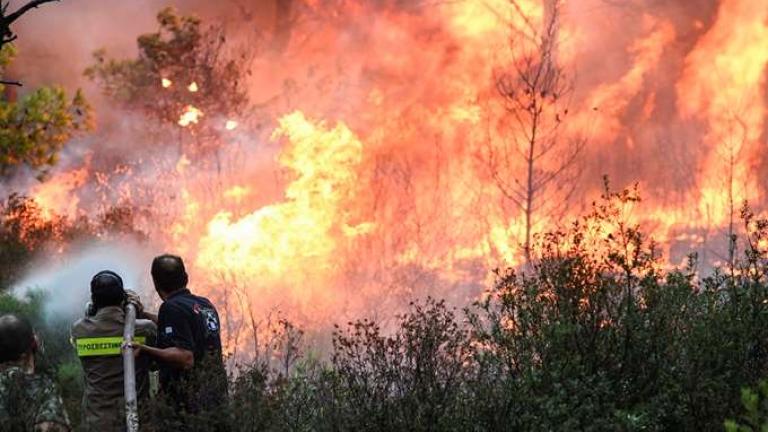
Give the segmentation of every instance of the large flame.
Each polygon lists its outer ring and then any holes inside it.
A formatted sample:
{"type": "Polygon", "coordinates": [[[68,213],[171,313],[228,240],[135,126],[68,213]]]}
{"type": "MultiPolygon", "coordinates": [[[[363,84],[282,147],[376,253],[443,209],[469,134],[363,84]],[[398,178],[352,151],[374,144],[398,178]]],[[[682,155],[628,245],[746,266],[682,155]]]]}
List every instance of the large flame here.
{"type": "Polygon", "coordinates": [[[59,215],[71,218],[75,218],[78,214],[79,206],[79,199],[77,195],[77,190],[83,186],[88,179],[89,173],[87,167],[83,167],[68,171],[64,171],[55,175],[46,181],[34,187],[31,192],[38,204],[42,210],[43,216],[48,217],[59,215]]]}
{"type": "Polygon", "coordinates": [[[336,270],[341,238],[362,235],[372,226],[354,221],[345,206],[353,196],[357,181],[356,169],[362,158],[362,144],[345,125],[339,124],[330,130],[324,124],[309,122],[302,113],[298,112],[281,118],[273,138],[285,137],[288,143],[279,159],[280,165],[289,170],[294,178],[286,189],[284,201],[263,207],[244,217],[234,220],[231,212],[220,212],[208,223],[206,235],[200,241],[196,264],[215,277],[220,275],[224,280],[239,279],[240,283],[251,285],[251,293],[260,297],[273,294],[272,290],[281,289],[279,294],[300,302],[317,301],[318,294],[329,295],[324,291],[329,277],[336,270]]]}
{"type": "Polygon", "coordinates": [[[698,182],[701,196],[699,207],[703,214],[708,214],[712,224],[721,225],[729,219],[732,206],[729,201],[735,201],[737,207],[746,199],[757,200],[761,198],[754,169],[758,155],[765,150],[764,124],[766,113],[764,101],[766,70],[768,63],[768,10],[765,4],[747,0],[733,0],[722,3],[716,20],[712,27],[687,57],[684,77],[678,84],[678,104],[682,115],[704,120],[707,127],[704,140],[709,152],[702,165],[698,182]],[[723,192],[729,188],[732,196],[723,192]]]}

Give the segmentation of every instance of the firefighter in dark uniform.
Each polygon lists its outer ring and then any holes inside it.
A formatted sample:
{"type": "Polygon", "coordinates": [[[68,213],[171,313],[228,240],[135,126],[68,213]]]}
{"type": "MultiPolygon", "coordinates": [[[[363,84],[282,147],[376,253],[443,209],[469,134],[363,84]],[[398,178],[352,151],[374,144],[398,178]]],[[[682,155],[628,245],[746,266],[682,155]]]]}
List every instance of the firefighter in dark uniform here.
{"type": "MultiPolygon", "coordinates": [[[[83,428],[88,431],[121,431],[126,429],[125,411],[123,362],[121,354],[125,321],[124,305],[129,301],[135,304],[139,313],[142,308],[137,296],[125,290],[120,275],[110,271],[102,271],[95,275],[91,282],[91,303],[87,316],[75,322],[71,328],[71,336],[84,371],[85,387],[83,398],[83,428]]],[[[149,356],[144,355],[136,357],[136,386],[140,405],[149,395],[149,356]]],[[[156,326],[152,321],[144,319],[136,319],[134,340],[146,344],[155,345],[156,333],[156,326]]]]}
{"type": "MultiPolygon", "coordinates": [[[[163,301],[156,318],[158,329],[158,339],[157,348],[135,344],[139,351],[151,355],[159,364],[161,393],[168,398],[178,412],[191,414],[198,419],[203,418],[222,417],[218,410],[226,400],[227,388],[226,371],[223,363],[219,316],[215,307],[208,299],[192,294],[187,287],[188,278],[182,258],[172,255],[160,255],[153,260],[151,274],[157,292],[163,301]]],[[[222,430],[218,424],[212,428],[222,430]]],[[[187,425],[191,431],[196,427],[187,425]]],[[[152,315],[144,314],[152,319],[152,315]]]]}

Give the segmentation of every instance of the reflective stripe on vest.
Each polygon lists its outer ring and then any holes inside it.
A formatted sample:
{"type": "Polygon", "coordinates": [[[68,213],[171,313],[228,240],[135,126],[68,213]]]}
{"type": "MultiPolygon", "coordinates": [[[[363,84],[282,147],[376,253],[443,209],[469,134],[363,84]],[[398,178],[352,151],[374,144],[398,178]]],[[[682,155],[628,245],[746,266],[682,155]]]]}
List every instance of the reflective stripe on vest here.
{"type": "MultiPolygon", "coordinates": [[[[79,338],[75,340],[78,357],[97,356],[108,356],[121,354],[121,348],[123,341],[123,337],[102,337],[98,338],[79,338]]],[[[141,344],[145,344],[146,338],[144,337],[136,337],[132,340],[141,344]]]]}

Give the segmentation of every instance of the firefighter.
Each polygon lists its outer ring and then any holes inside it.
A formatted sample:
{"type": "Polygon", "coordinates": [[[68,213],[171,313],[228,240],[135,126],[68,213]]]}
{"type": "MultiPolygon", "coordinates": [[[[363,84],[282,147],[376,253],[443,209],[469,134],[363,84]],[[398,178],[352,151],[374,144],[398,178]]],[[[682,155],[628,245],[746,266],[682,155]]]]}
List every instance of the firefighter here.
{"type": "MultiPolygon", "coordinates": [[[[122,278],[115,272],[107,270],[98,273],[91,279],[91,303],[85,317],[75,322],[71,328],[72,339],[82,366],[85,378],[85,388],[83,398],[83,428],[88,431],[121,431],[126,429],[125,411],[123,362],[121,354],[122,338],[125,322],[124,306],[128,302],[135,304],[139,315],[143,308],[136,294],[124,289],[122,278]]],[[[135,365],[137,394],[140,402],[149,395],[149,356],[137,356],[135,365]]],[[[154,344],[156,337],[156,326],[152,321],[144,319],[136,319],[134,340],[147,344],[154,344]]]]}
{"type": "Polygon", "coordinates": [[[0,430],[6,431],[67,432],[71,430],[69,420],[57,388],[52,380],[35,372],[35,355],[38,351],[39,343],[29,322],[13,314],[0,315],[0,430]]]}
{"type": "MultiPolygon", "coordinates": [[[[134,343],[139,352],[149,354],[158,362],[160,375],[160,387],[163,394],[169,398],[177,412],[192,414],[198,419],[221,417],[221,413],[216,411],[225,402],[227,390],[226,372],[223,364],[220,334],[220,321],[216,308],[208,299],[192,294],[187,287],[188,278],[182,258],[174,255],[160,255],[153,260],[151,274],[157,292],[163,302],[155,319],[158,325],[158,343],[156,348],[134,343]]],[[[212,428],[222,430],[219,424],[212,428]]]]}

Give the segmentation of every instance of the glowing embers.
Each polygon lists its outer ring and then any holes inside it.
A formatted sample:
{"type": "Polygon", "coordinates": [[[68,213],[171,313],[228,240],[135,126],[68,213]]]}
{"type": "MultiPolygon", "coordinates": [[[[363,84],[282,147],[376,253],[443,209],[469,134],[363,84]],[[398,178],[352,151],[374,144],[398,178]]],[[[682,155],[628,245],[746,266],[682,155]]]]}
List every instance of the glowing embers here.
{"type": "MultiPolygon", "coordinates": [[[[181,113],[177,122],[179,126],[186,127],[199,123],[204,114],[201,110],[190,104],[185,106],[183,112],[181,113]]],[[[200,90],[198,84],[193,80],[186,88],[189,93],[196,93],[200,90]]],[[[168,89],[173,85],[173,81],[164,77],[161,80],[161,85],[164,89],[168,89]]],[[[228,130],[232,129],[227,128],[228,130]]]]}
{"type": "Polygon", "coordinates": [[[195,107],[191,105],[187,105],[185,108],[183,113],[179,116],[178,124],[183,127],[187,127],[193,124],[198,124],[200,119],[204,115],[202,111],[195,107]]]}

